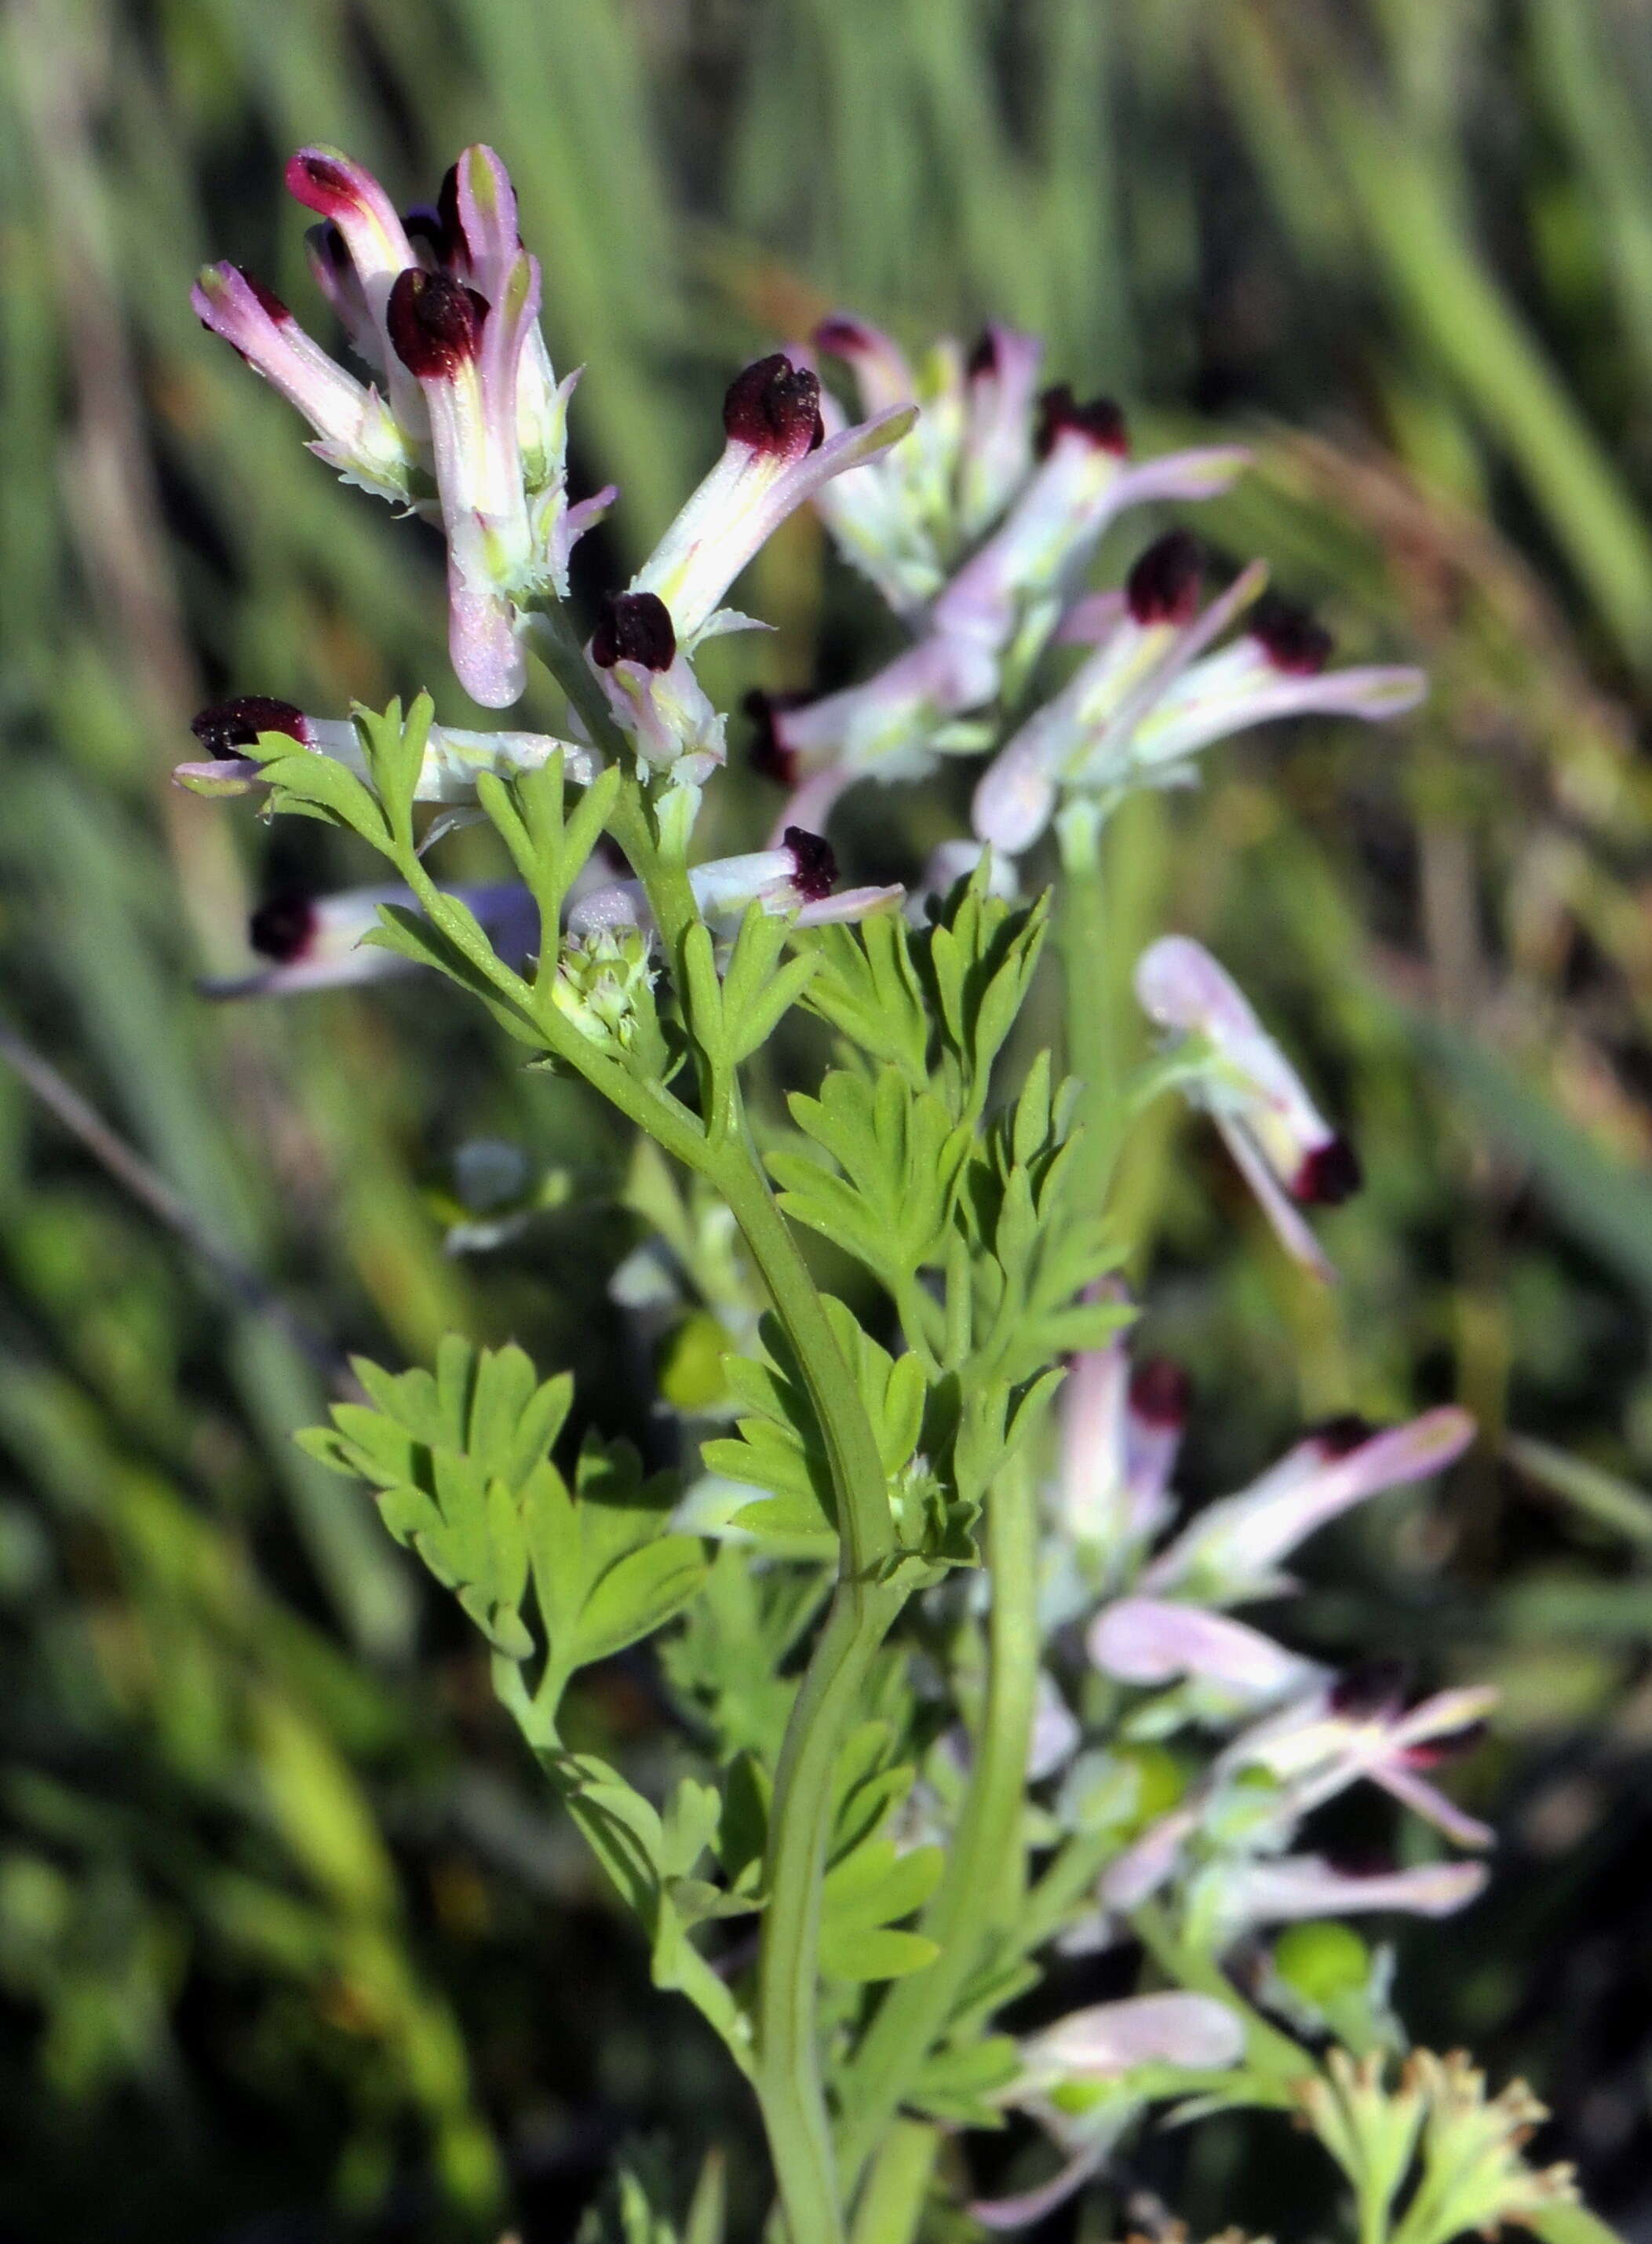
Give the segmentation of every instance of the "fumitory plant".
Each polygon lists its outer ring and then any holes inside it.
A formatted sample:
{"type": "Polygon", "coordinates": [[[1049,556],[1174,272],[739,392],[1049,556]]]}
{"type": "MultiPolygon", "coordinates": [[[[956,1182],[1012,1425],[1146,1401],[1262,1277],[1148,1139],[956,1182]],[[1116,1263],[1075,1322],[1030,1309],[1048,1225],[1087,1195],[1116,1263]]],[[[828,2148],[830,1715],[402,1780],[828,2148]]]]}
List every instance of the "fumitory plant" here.
{"type": "MultiPolygon", "coordinates": [[[[1132,1357],[1115,1169],[1135,1121],[1168,1096],[1209,1115],[1287,1253],[1331,1279],[1310,1215],[1359,1186],[1356,1157],[1217,959],[1168,932],[1133,969],[1151,1056],[1124,1068],[1097,996],[1102,830],[1133,790],[1188,786],[1214,742],[1277,716],[1390,717],[1423,692],[1411,669],[1332,666],[1327,635],[1246,567],[1207,600],[1208,557],[1180,526],[1146,544],[1117,590],[1089,583],[1102,535],[1133,509],[1219,493],[1245,464],[1232,446],[1136,458],[1118,408],[1040,384],[1040,345],[1001,326],[911,365],[887,336],[844,316],[733,376],[718,456],[630,582],[581,618],[570,596],[570,551],[617,494],[570,495],[565,427],[577,375],[556,374],[504,166],[480,145],[462,153],[432,208],[401,215],[374,179],[325,147],[293,157],[287,184],[314,213],[313,268],[363,373],[347,372],[265,288],[227,263],[200,275],[198,313],[308,421],[320,459],[445,537],[452,666],[474,702],[509,709],[539,659],[566,709],[554,735],[438,724],[430,699],[314,714],[259,691],[203,712],[185,785],[326,821],[384,862],[374,884],[332,898],[273,898],[251,924],[263,966],[226,989],[285,991],[429,969],[460,986],[533,1066],[576,1077],[636,1132],[624,1195],[650,1236],[613,1275],[619,1303],[681,1312],[660,1393],[637,1396],[636,1420],[673,1415],[676,1463],[650,1472],[624,1427],[569,1445],[570,1377],[454,1333],[430,1369],[354,1364],[356,1388],[306,1446],[374,1494],[387,1528],[453,1593],[488,1646],[496,1695],[641,1930],[657,1986],[696,2005],[757,2099],[790,2244],[880,2244],[1022,2227],[1107,2171],[1136,2131],[1241,2110],[1309,2128],[1339,2174],[1359,2244],[1433,2244],[1513,2220],[1561,2243],[1590,2234],[1566,2168],[1527,2160],[1537,2105],[1519,2085],[1492,2095],[1465,2058],[1411,2051],[1389,1998],[1389,1959],[1347,1923],[1362,1911],[1448,1914],[1480,1889],[1491,1836],[1433,1774],[1477,1736],[1492,1694],[1450,1685],[1419,1696],[1388,1669],[1333,1673],[1235,1613],[1290,1593],[1291,1554],[1327,1520],[1448,1466],[1473,1433],[1453,1407],[1380,1430],[1349,1420],[1311,1429],[1251,1487],[1186,1516],[1171,1490],[1188,1397],[1174,1366],[1132,1357]],[[756,698],[757,761],[786,792],[765,847],[697,856],[698,814],[727,757],[727,722],[696,673],[707,639],[755,626],[726,597],[765,538],[806,503],[907,631],[908,646],[864,681],[820,699],[756,698]],[[982,758],[968,833],[943,846],[915,889],[840,887],[827,828],[846,788],[914,781],[953,757],[982,758]],[[649,1639],[676,1720],[679,1774],[663,1792],[568,1740],[566,1694],[579,1672],[649,1639]],[[1316,1811],[1368,1780],[1415,1819],[1408,1867],[1347,1869],[1322,1851],[1316,1811]],[[1034,1996],[1052,1956],[1112,1949],[1133,1991],[1053,2018],[1034,1996]],[[1066,996],[1064,1050],[1027,1052],[1016,1026],[1051,934],[1066,996]],[[505,861],[486,887],[446,885],[434,867],[454,827],[486,821],[505,861]],[[1028,2186],[1007,2197],[971,2180],[973,2131],[1022,2132],[1028,2186]],[[852,1305],[816,1277],[808,1234],[861,1274],[852,1305]],[[831,1054],[775,1111],[749,1065],[772,1040],[762,1085],[831,1054]]],[[[679,2232],[681,2178],[620,2177],[623,2234],[710,2244],[723,2223],[714,2167],[679,2232]]]]}

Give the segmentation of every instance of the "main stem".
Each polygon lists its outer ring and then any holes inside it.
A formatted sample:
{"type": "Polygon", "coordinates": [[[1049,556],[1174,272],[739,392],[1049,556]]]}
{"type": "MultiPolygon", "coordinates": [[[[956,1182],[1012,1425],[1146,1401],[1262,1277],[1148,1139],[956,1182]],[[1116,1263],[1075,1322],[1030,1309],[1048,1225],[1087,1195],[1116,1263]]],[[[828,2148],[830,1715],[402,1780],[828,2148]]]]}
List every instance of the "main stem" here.
{"type": "Polygon", "coordinates": [[[887,2129],[858,2205],[850,2244],[909,2244],[919,2227],[942,2134],[935,2123],[901,2119],[887,2129]]]}
{"type": "MultiPolygon", "coordinates": [[[[696,1162],[723,1192],[794,1348],[824,1439],[832,1471],[841,1557],[839,1585],[792,1707],[775,1778],[765,1875],[768,1897],[760,1933],[755,2013],[756,2085],[791,2244],[843,2244],[845,2230],[818,2039],[819,1929],[834,1765],[873,1658],[905,1600],[905,1591],[877,1578],[897,1545],[883,1465],[869,1416],[812,1278],[743,1128],[737,1126],[715,1147],[698,1139],[696,1162]]],[[[696,909],[684,863],[661,848],[639,787],[631,782],[620,794],[613,829],[645,888],[668,958],[677,966],[696,909]]],[[[565,632],[552,638],[547,658],[590,726],[597,720],[584,659],[565,632]]]]}
{"type": "Polygon", "coordinates": [[[841,2203],[820,2061],[817,2014],[821,1894],[836,1757],[858,1707],[869,1666],[905,1599],[904,1589],[874,1579],[879,1563],[896,1547],[885,1477],[870,1423],[796,1245],[743,1138],[718,1165],[718,1181],[774,1299],[802,1367],[832,1462],[842,1558],[839,1585],[792,1711],[776,1775],[765,1874],[768,1898],[760,1930],[755,2021],[756,2084],[792,2244],[839,2244],[843,2234],[841,2203]]]}
{"type": "Polygon", "coordinates": [[[1008,1467],[988,1501],[987,1551],[990,1588],[988,1693],[968,1788],[942,1881],[920,1927],[941,1951],[929,1966],[893,1984],[856,2055],[846,2092],[847,2107],[839,2145],[843,2173],[850,2187],[882,2139],[899,2102],[945,2026],[1003,1903],[1008,1869],[1016,1849],[1038,1669],[1036,1504],[1031,1479],[1019,1459],[1008,1467]]]}

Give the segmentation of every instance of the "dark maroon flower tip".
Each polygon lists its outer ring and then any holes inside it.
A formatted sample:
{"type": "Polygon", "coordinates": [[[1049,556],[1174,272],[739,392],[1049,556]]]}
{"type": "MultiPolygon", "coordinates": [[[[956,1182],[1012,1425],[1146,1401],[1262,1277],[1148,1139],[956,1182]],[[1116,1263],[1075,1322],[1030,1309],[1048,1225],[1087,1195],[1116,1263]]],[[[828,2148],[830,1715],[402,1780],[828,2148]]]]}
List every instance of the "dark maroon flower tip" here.
{"type": "Polygon", "coordinates": [[[1305,1156],[1290,1186],[1292,1197],[1304,1205],[1334,1206],[1342,1204],[1359,1190],[1364,1177],[1358,1158],[1345,1138],[1337,1134],[1305,1156]]]}
{"type": "Polygon", "coordinates": [[[277,325],[293,324],[293,314],[281,299],[253,276],[239,267],[235,267],[239,276],[252,293],[266,314],[277,325]]]}
{"type": "Polygon", "coordinates": [[[996,336],[994,330],[990,327],[984,328],[970,349],[966,363],[967,375],[972,380],[996,375],[999,370],[999,354],[996,336]]]}
{"type": "Polygon", "coordinates": [[[307,232],[307,238],[319,259],[324,262],[339,279],[347,278],[354,271],[353,261],[344,234],[332,220],[325,220],[307,232]]]}
{"type": "Polygon", "coordinates": [[[726,436],[758,450],[789,458],[799,458],[823,443],[825,431],[819,407],[819,382],[812,370],[794,367],[783,354],[776,353],[747,367],[732,383],[725,397],[723,417],[726,436]]]}
{"type": "Polygon", "coordinates": [[[296,152],[286,165],[285,181],[289,192],[303,204],[328,218],[335,217],[340,211],[356,208],[361,199],[357,181],[347,163],[312,149],[296,152]]]}
{"type": "Polygon", "coordinates": [[[448,251],[448,261],[455,264],[469,263],[469,249],[460,214],[458,191],[458,167],[456,163],[448,167],[444,173],[438,191],[436,211],[448,251]]]}
{"type": "Polygon", "coordinates": [[[477,355],[488,307],[482,296],[451,275],[408,267],[397,275],[388,301],[387,322],[391,344],[403,364],[418,378],[449,379],[477,355]]]}
{"type": "Polygon", "coordinates": [[[1377,1848],[1341,1848],[1325,1855],[1325,1860],[1333,1874],[1345,1878],[1358,1879],[1386,1877],[1393,1874],[1397,1867],[1393,1855],[1377,1848]]]}
{"type": "Polygon", "coordinates": [[[1460,1759],[1477,1748],[1488,1735],[1488,1725],[1484,1720],[1475,1720],[1456,1729],[1406,1747],[1402,1757],[1406,1766],[1425,1772],[1460,1759]]]}
{"type": "Polygon", "coordinates": [[[1313,676],[1323,671],[1335,649],[1332,636],[1306,609],[1271,593],[1264,593],[1251,608],[1244,625],[1249,635],[1258,642],[1274,667],[1291,676],[1313,676]]]}
{"type": "Polygon", "coordinates": [[[1138,625],[1186,625],[1197,612],[1204,564],[1204,551],[1198,539],[1183,529],[1174,529],[1159,538],[1141,555],[1127,578],[1126,596],[1132,618],[1138,625]]]}
{"type": "Polygon", "coordinates": [[[313,940],[318,926],[318,916],[313,898],[298,890],[286,890],[273,895],[250,916],[247,938],[253,950],[280,964],[292,963],[300,958],[313,940]]]}
{"type": "Polygon", "coordinates": [[[1349,1720],[1368,1720],[1398,1710],[1403,1698],[1406,1679],[1404,1663],[1392,1659],[1375,1659],[1359,1662],[1340,1673],[1331,1685],[1327,1697],[1332,1713],[1349,1720]]]}
{"type": "Polygon", "coordinates": [[[302,712],[295,706],[271,696],[246,695],[204,708],[191,722],[191,732],[214,760],[233,759],[238,750],[256,745],[261,733],[286,733],[303,745],[309,746],[309,728],[302,712]]]}
{"type": "Polygon", "coordinates": [[[1184,1368],[1168,1358],[1157,1357],[1143,1361],[1133,1369],[1129,1381],[1129,1401],[1131,1411],[1155,1430],[1177,1431],[1186,1423],[1191,1400],[1191,1383],[1184,1368]]]}
{"type": "Polygon", "coordinates": [[[669,610],[658,595],[645,591],[609,595],[590,643],[591,659],[601,668],[610,669],[622,660],[636,663],[654,673],[670,669],[676,654],[676,635],[669,610]]]}
{"type": "Polygon", "coordinates": [[[872,348],[872,334],[863,323],[846,314],[833,314],[819,321],[813,330],[812,341],[822,353],[852,361],[872,348]]]}
{"type": "Polygon", "coordinates": [[[753,722],[754,730],[749,750],[749,761],[754,770],[791,789],[797,784],[797,754],[782,741],[776,720],[786,708],[795,706],[803,696],[753,689],[745,695],[741,706],[753,722]]]}
{"type": "Polygon", "coordinates": [[[1040,458],[1047,456],[1060,436],[1069,432],[1081,435],[1096,448],[1123,456],[1128,449],[1127,426],[1122,409],[1113,401],[1100,397],[1082,402],[1076,399],[1069,385],[1061,384],[1046,390],[1040,397],[1035,449],[1040,458]]]}
{"type": "Polygon", "coordinates": [[[408,240],[428,270],[448,271],[453,262],[449,234],[440,211],[431,205],[415,206],[401,214],[401,222],[408,240]]]}
{"type": "Polygon", "coordinates": [[[839,875],[834,850],[826,837],[792,825],[784,828],[783,845],[791,851],[794,861],[793,884],[805,902],[819,902],[831,893],[839,875]]]}
{"type": "Polygon", "coordinates": [[[1313,1443],[1322,1452],[1328,1462],[1342,1458],[1365,1444],[1378,1430],[1370,1422],[1357,1413],[1345,1412],[1325,1418],[1305,1429],[1301,1440],[1313,1443]]]}

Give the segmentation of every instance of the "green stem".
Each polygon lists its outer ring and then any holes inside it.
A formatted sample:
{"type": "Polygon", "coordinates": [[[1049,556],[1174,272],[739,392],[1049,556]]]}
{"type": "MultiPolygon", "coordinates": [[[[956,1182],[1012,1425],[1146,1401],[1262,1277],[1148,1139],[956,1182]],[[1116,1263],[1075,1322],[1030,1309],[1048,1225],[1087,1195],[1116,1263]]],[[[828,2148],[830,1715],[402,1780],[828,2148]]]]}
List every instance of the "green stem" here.
{"type": "MultiPolygon", "coordinates": [[[[883,1464],[867,1412],[804,1260],[744,1130],[733,1129],[713,1147],[702,1126],[664,1092],[626,1083],[615,1103],[716,1183],[730,1206],[795,1351],[825,1442],[833,1478],[841,1554],[839,1587],[795,1700],[777,1770],[765,1874],[768,1898],[760,1936],[755,2020],[756,2085],[792,2244],[842,2244],[843,2231],[818,2035],[819,1930],[834,1765],[873,1658],[905,1600],[906,1591],[875,1578],[897,1545],[883,1464]]],[[[646,891],[667,957],[680,977],[684,940],[698,915],[681,851],[662,846],[640,785],[632,778],[624,784],[610,825],[646,891]]],[[[563,609],[554,608],[541,618],[539,649],[597,745],[612,756],[625,748],[563,609]]]]}
{"type": "Polygon", "coordinates": [[[832,1776],[840,1743],[858,1707],[869,1667],[905,1597],[899,1588],[841,1580],[794,1703],[776,1774],[765,1871],[769,1897],[761,1924],[755,2022],[757,2089],[792,2244],[841,2244],[844,2230],[821,2065],[818,2027],[819,1946],[823,1871],[832,1806],[832,1776]]]}
{"type": "Polygon", "coordinates": [[[590,666],[564,604],[550,600],[534,614],[529,644],[546,665],[583,723],[593,744],[613,761],[624,759],[630,747],[615,721],[602,687],[590,666]]]}
{"type": "Polygon", "coordinates": [[[988,1503],[988,1561],[991,1582],[988,1689],[970,1781],[941,1883],[922,1921],[921,1930],[941,1950],[934,1963],[893,1984],[859,2049],[848,2082],[840,2153],[845,2175],[853,2179],[878,2145],[902,2095],[945,2027],[1000,1909],[1019,1829],[1038,1666],[1036,1612],[1037,1506],[1030,1477],[1019,1463],[1011,1463],[988,1503]]]}
{"type": "Polygon", "coordinates": [[[939,2127],[931,2122],[900,2119],[887,2130],[862,2193],[851,2234],[851,2244],[909,2244],[917,2234],[941,2136],[939,2127]]]}
{"type": "MultiPolygon", "coordinates": [[[[755,2011],[756,2085],[792,2244],[841,2244],[843,2227],[818,2035],[819,1935],[834,1766],[873,1658],[905,1600],[906,1590],[875,1579],[897,1543],[883,1464],[869,1416],[804,1259],[744,1129],[734,1128],[713,1148],[700,1139],[699,1165],[723,1193],[795,1351],[824,1440],[833,1477],[841,1553],[839,1586],[793,1705],[776,1774],[765,1875],[768,1899],[760,1931],[755,2011]]],[[[685,866],[658,846],[636,783],[622,789],[612,828],[644,886],[669,958],[677,961],[697,913],[685,866]]]]}

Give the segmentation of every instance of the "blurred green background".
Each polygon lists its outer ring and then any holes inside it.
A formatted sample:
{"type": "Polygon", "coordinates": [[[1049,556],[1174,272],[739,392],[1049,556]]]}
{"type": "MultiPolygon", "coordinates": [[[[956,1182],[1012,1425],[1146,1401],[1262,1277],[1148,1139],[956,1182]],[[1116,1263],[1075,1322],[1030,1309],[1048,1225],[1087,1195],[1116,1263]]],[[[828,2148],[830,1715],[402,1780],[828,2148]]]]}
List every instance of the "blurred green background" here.
{"type": "MultiPolygon", "coordinates": [[[[1200,1397],[1185,1484],[1206,1495],[1259,1467],[1306,1416],[1461,1396],[1487,1441],[1442,1496],[1392,1500],[1316,1546],[1300,1640],[1412,1656],[1426,1678],[1491,1673],[1507,1696],[1468,1790],[1505,1834],[1493,1894],[1458,1925],[1403,1936],[1398,1979],[1419,2035],[1530,2073],[1607,2215],[1652,2235],[1652,794],[1640,747],[1652,686],[1652,6],[1634,0],[10,0],[0,30],[0,925],[4,1023],[82,1092],[284,1313],[237,1296],[0,1068],[0,2235],[260,2240],[494,2235],[509,2207],[533,2241],[569,2235],[594,2177],[630,2132],[741,2139],[749,2118],[694,2027],[648,1991],[643,1963],[493,1713],[482,1659],[401,1553],[293,1448],[343,1346],[418,1361],[451,1322],[577,1369],[583,1407],[615,1429],[647,1423],[648,1352],[599,1283],[632,1238],[620,1146],[577,1092],[519,1072],[452,997],[421,986],[239,1009],[204,1004],[192,977],[242,966],[246,909],[275,884],[365,876],[318,828],[269,833],[169,787],[190,713],[220,691],[273,693],[325,712],[428,684],[454,718],[435,545],[307,463],[286,410],[194,325],[186,287],[206,256],[233,256],[318,320],[280,166],[302,140],[341,142],[415,201],[469,139],[496,144],[516,177],[558,365],[587,365],[575,413],[576,489],[617,479],[622,506],[581,553],[591,583],[627,571],[715,449],[716,402],[732,367],[840,302],[920,341],[995,314],[1043,331],[1053,375],[1119,394],[1148,437],[1237,430],[1258,446],[1257,471],[1199,526],[1323,608],[1350,651],[1425,661],[1433,696],[1402,729],[1272,734],[1215,755],[1197,799],[1138,806],[1115,841],[1116,977],[1138,938],[1173,920],[1219,948],[1359,1138],[1370,1188],[1325,1227],[1345,1280],[1327,1301],[1274,1254],[1204,1137],[1156,1122],[1124,1178],[1154,1346],[1190,1362],[1200,1397]],[[562,1200],[484,1255],[445,1252],[461,1145],[505,1138],[562,1200]]],[[[871,607],[800,522],[765,555],[746,604],[781,628],[725,653],[720,686],[836,680],[882,646],[871,607]]],[[[1278,2143],[1190,2133],[1138,2174],[1196,2222],[1305,2232],[1278,2143]]],[[[847,804],[849,855],[910,874],[961,799],[944,787],[847,804]]],[[[643,1761],[664,1748],[649,1669],[621,1664],[589,1688],[581,1719],[643,1761]]],[[[717,839],[760,833],[773,800],[744,774],[721,789],[717,839]]]]}

